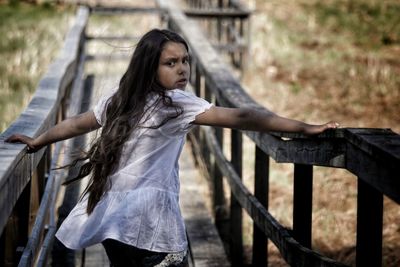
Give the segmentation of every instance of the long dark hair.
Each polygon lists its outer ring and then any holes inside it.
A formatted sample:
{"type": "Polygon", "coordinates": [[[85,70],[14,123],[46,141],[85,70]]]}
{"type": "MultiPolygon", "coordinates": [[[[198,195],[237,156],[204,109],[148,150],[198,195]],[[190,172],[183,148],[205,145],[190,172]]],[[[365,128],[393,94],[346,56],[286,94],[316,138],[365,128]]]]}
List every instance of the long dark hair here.
{"type": "Polygon", "coordinates": [[[78,160],[90,160],[80,167],[78,176],[67,183],[74,181],[90,174],[91,176],[89,183],[82,196],[88,194],[88,200],[87,213],[91,213],[106,191],[108,191],[111,185],[108,177],[113,173],[118,165],[122,150],[124,144],[135,129],[139,127],[144,115],[146,112],[146,99],[149,93],[154,93],[159,94],[158,103],[162,102],[163,105],[175,109],[175,113],[162,121],[160,125],[154,127],[159,127],[170,119],[178,117],[183,112],[181,107],[175,105],[170,97],[166,93],[166,89],[161,86],[157,81],[157,71],[162,50],[168,41],[182,43],[188,51],[188,46],[184,39],[172,31],[166,30],[153,29],[144,35],[138,43],[132,57],[128,67],[120,81],[118,90],[108,101],[105,111],[105,122],[102,129],[101,134],[84,157],[78,160]]]}

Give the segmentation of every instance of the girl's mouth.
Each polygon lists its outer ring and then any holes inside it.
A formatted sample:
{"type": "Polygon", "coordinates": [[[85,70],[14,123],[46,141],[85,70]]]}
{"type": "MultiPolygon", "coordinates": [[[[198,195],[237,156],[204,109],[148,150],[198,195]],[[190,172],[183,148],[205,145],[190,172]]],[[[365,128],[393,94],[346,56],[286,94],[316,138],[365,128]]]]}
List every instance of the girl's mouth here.
{"type": "Polygon", "coordinates": [[[181,79],[177,81],[176,84],[180,85],[181,84],[186,84],[187,83],[187,79],[181,79]]]}

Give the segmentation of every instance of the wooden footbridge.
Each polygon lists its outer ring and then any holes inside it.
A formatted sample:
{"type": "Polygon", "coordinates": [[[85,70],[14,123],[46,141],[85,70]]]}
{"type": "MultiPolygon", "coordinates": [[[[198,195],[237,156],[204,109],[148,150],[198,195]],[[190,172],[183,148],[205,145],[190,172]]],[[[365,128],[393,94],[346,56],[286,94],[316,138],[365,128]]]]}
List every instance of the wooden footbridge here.
{"type": "MultiPolygon", "coordinates": [[[[313,165],[345,169],[353,173],[358,182],[357,207],[357,231],[356,258],[357,266],[371,266],[378,267],[382,265],[383,195],[400,204],[400,136],[388,129],[339,129],[311,138],[296,134],[275,133],[263,134],[230,130],[230,140],[223,141],[223,131],[217,128],[201,127],[190,133],[190,148],[186,146],[181,164],[182,190],[181,202],[190,244],[191,266],[243,266],[242,211],[246,211],[254,222],[252,254],[252,266],[267,266],[268,259],[267,240],[275,244],[283,259],[291,266],[346,266],[312,250],[311,241],[312,195],[313,165]],[[284,228],[268,211],[269,157],[276,161],[294,164],[293,229],[284,228]],[[249,136],[255,147],[254,186],[254,195],[242,183],[242,135],[249,136]],[[206,200],[198,191],[205,192],[209,189],[210,199],[206,200]],[[226,150],[232,155],[228,161],[226,150]]],[[[158,0],[156,5],[150,7],[80,6],[77,12],[75,22],[68,34],[61,52],[40,82],[33,98],[24,112],[1,136],[1,140],[16,132],[36,136],[64,118],[89,109],[99,95],[117,83],[122,71],[117,66],[126,64],[129,55],[124,51],[101,52],[95,42],[127,41],[131,45],[137,41],[137,37],[153,27],[168,27],[184,36],[191,48],[192,65],[191,86],[197,94],[216,104],[231,107],[250,107],[265,110],[245,93],[232,70],[245,67],[249,40],[248,19],[251,13],[238,1],[213,1],[187,0],[184,5],[173,0],[158,0]],[[139,21],[132,24],[132,32],[141,31],[137,36],[116,34],[100,35],[89,31],[92,14],[108,16],[130,14],[139,14],[139,21]],[[139,26],[143,16],[155,16],[154,25],[139,26]],[[224,53],[231,61],[231,67],[224,63],[218,53],[224,53]]],[[[73,206],[84,185],[60,187],[61,182],[76,170],[52,170],[57,166],[70,162],[77,148],[84,148],[90,137],[81,137],[55,144],[34,154],[27,154],[25,145],[0,143],[0,266],[109,266],[101,246],[92,247],[75,253],[62,247],[54,238],[57,227],[73,206]]]]}

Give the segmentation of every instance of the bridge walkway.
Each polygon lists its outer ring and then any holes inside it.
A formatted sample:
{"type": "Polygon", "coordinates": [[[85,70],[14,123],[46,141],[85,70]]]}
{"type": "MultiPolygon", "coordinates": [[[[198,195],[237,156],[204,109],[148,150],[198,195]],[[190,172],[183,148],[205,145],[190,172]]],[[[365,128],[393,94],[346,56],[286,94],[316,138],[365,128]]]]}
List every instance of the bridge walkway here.
{"type": "MultiPolygon", "coordinates": [[[[152,28],[165,28],[156,8],[150,4],[148,7],[138,6],[140,7],[131,6],[131,12],[126,12],[120,20],[124,23],[130,23],[137,26],[133,31],[119,33],[115,33],[112,27],[105,23],[98,23],[99,17],[112,20],[116,20],[113,12],[109,13],[102,10],[92,13],[89,18],[85,41],[84,64],[82,79],[83,89],[91,91],[88,98],[82,102],[88,102],[88,109],[92,108],[101,96],[108,93],[117,86],[122,75],[129,62],[130,56],[140,36],[152,28]],[[88,83],[84,81],[92,80],[88,83]]],[[[222,242],[212,221],[211,214],[206,207],[204,194],[208,194],[206,182],[194,164],[194,160],[190,152],[190,147],[186,143],[180,160],[181,192],[181,203],[182,211],[187,227],[187,232],[191,250],[190,257],[190,266],[228,266],[228,261],[224,251],[222,242]]],[[[95,245],[82,251],[78,251],[75,256],[76,267],[83,263],[86,266],[110,266],[106,253],[101,245],[95,245]]],[[[83,192],[86,184],[81,183],[79,192],[83,192]]],[[[85,146],[90,143],[93,135],[87,138],[85,146]]]]}

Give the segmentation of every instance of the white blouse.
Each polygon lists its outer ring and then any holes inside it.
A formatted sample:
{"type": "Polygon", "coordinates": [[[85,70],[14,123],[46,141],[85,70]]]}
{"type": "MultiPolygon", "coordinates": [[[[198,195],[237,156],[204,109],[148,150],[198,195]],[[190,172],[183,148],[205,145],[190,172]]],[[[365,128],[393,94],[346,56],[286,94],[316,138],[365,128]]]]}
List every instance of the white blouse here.
{"type": "MultiPolygon", "coordinates": [[[[157,102],[158,96],[154,95],[149,98],[147,104],[149,108],[142,121],[143,126],[134,131],[124,146],[118,168],[110,177],[111,189],[105,193],[90,215],[86,214],[87,202],[87,195],[74,208],[56,233],[56,237],[67,247],[73,249],[79,249],[99,243],[108,238],[113,239],[143,249],[160,252],[179,252],[187,249],[187,241],[184,223],[179,206],[179,171],[178,160],[185,141],[186,133],[193,127],[192,123],[197,115],[210,108],[212,104],[188,92],[177,89],[167,91],[173,102],[183,108],[183,114],[176,118],[170,120],[156,130],[146,126],[158,126],[168,114],[174,114],[175,110],[165,107],[161,102],[157,102]]],[[[104,122],[104,111],[109,97],[103,97],[93,109],[96,118],[101,126],[104,122]]]]}

